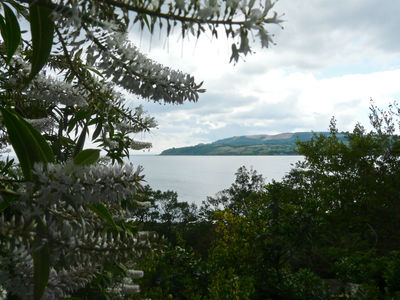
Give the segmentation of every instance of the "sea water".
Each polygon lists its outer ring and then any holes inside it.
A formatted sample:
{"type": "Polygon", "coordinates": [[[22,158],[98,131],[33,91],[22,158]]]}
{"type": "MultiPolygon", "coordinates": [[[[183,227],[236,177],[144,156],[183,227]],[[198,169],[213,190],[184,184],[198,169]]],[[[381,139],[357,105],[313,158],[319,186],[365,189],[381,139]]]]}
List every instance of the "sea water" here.
{"type": "Polygon", "coordinates": [[[271,182],[273,179],[277,181],[281,180],[283,176],[289,172],[296,162],[302,160],[303,156],[170,156],[148,155],[132,155],[129,160],[135,165],[142,165],[144,169],[145,181],[154,189],[158,189],[162,191],[170,190],[178,192],[178,200],[199,204],[206,199],[207,196],[214,196],[218,192],[229,187],[235,181],[235,174],[239,167],[244,166],[248,169],[253,168],[266,179],[266,182],[271,182]]]}

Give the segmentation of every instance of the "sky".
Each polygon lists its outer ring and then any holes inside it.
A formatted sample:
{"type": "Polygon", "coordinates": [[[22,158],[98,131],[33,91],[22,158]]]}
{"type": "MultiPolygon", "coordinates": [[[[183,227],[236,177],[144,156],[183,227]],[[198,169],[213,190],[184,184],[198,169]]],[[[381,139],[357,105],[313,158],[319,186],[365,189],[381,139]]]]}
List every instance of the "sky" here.
{"type": "Polygon", "coordinates": [[[167,105],[149,102],[130,95],[128,103],[133,106],[141,104],[147,112],[157,120],[159,126],[148,134],[141,134],[135,138],[154,143],[149,153],[156,154],[168,148],[194,145],[234,136],[260,134],[274,134],[301,131],[327,131],[330,119],[335,116],[339,131],[351,131],[358,121],[369,129],[369,110],[371,98],[378,107],[385,108],[400,97],[400,36],[398,31],[400,27],[400,1],[396,0],[279,0],[273,8],[285,20],[282,24],[284,29],[272,24],[268,30],[274,34],[275,45],[267,49],[254,48],[256,52],[235,64],[229,63],[231,42],[223,38],[217,40],[207,33],[197,41],[193,38],[183,40],[178,34],[167,38],[165,34],[149,36],[132,26],[130,37],[133,43],[141,48],[147,56],[167,66],[193,75],[198,82],[204,81],[203,87],[207,90],[195,104],[187,102],[182,105],[167,105]]]}

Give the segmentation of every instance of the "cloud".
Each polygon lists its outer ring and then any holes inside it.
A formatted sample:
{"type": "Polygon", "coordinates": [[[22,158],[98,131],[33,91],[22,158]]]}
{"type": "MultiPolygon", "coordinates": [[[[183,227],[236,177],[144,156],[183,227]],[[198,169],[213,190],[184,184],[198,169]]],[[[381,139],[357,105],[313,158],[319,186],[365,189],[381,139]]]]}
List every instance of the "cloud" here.
{"type": "Polygon", "coordinates": [[[368,125],[369,100],[373,99],[378,106],[384,106],[400,95],[398,80],[400,76],[400,37],[398,33],[400,2],[396,0],[379,1],[375,0],[332,1],[324,0],[279,0],[274,9],[279,13],[285,13],[284,31],[277,26],[271,26],[277,45],[266,50],[256,49],[257,52],[236,65],[228,64],[230,52],[230,42],[224,39],[212,40],[206,35],[198,41],[194,39],[182,43],[176,35],[159,39],[153,36],[149,56],[166,65],[193,74],[198,82],[203,81],[207,92],[201,95],[199,102],[180,105],[160,105],[132,98],[132,106],[142,102],[149,114],[156,116],[160,128],[153,131],[148,137],[154,144],[153,152],[157,153],[166,148],[197,144],[236,135],[286,132],[308,130],[320,131],[328,128],[330,117],[336,116],[340,130],[351,130],[358,120],[368,125]]]}
{"type": "Polygon", "coordinates": [[[267,51],[258,51],[257,56],[249,59],[248,63],[243,65],[243,71],[266,70],[273,68],[290,68],[298,70],[310,70],[314,71],[339,65],[352,65],[361,64],[370,61],[374,63],[373,67],[376,68],[398,57],[398,51],[400,44],[400,38],[397,33],[398,29],[398,16],[400,12],[400,2],[391,0],[384,2],[374,0],[336,1],[299,1],[278,1],[275,8],[279,12],[285,12],[284,30],[274,29],[276,45],[267,51]]]}

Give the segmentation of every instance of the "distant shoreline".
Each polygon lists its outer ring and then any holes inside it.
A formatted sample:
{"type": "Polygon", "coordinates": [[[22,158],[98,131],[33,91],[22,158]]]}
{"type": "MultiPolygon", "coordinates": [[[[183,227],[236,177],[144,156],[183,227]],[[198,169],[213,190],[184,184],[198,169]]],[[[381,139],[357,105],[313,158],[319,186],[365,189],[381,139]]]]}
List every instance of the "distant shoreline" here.
{"type": "MultiPolygon", "coordinates": [[[[161,152],[160,155],[165,156],[169,155],[184,156],[196,155],[201,156],[278,156],[294,156],[299,155],[297,148],[297,143],[309,141],[314,138],[320,136],[329,136],[330,132],[296,132],[294,133],[284,133],[273,135],[258,135],[236,136],[215,141],[215,142],[191,146],[172,148],[167,149],[161,152]]],[[[337,133],[339,140],[345,140],[345,133],[337,133]]]]}
{"type": "Polygon", "coordinates": [[[299,154],[298,153],[294,154],[165,154],[161,153],[159,154],[153,154],[156,156],[303,156],[299,154]]]}

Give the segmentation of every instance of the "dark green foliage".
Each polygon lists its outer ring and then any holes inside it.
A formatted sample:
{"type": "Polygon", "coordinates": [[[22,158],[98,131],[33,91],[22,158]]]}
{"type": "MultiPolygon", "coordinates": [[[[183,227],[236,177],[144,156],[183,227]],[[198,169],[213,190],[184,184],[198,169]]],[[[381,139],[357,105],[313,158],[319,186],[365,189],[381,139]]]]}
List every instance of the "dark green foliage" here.
{"type": "Polygon", "coordinates": [[[44,5],[47,1],[42,0],[38,0],[33,2],[29,7],[29,18],[31,30],[32,38],[32,45],[31,72],[29,76],[29,80],[33,79],[33,77],[39,73],[39,72],[47,62],[50,55],[51,50],[53,43],[54,27],[54,23],[52,19],[52,9],[44,5]]]}
{"type": "Polygon", "coordinates": [[[213,224],[199,217],[198,209],[196,205],[185,202],[178,202],[177,193],[172,191],[163,192],[152,190],[148,184],[138,196],[140,200],[145,200],[149,202],[150,206],[137,206],[135,220],[141,224],[142,229],[157,232],[158,235],[164,237],[173,245],[178,245],[179,240],[183,239],[188,246],[195,249],[199,255],[206,256],[209,247],[213,238],[213,224]]]}
{"type": "Polygon", "coordinates": [[[352,253],[349,257],[344,257],[335,264],[335,270],[339,278],[343,281],[357,283],[359,286],[358,294],[366,299],[367,299],[367,296],[372,297],[372,293],[383,299],[398,299],[400,296],[400,258],[398,250],[381,257],[374,251],[370,251],[368,252],[360,252],[352,253]]]}
{"type": "Polygon", "coordinates": [[[73,159],[75,164],[80,165],[89,165],[94,163],[99,160],[100,154],[100,150],[96,149],[85,149],[77,154],[73,159]]]}
{"type": "Polygon", "coordinates": [[[14,191],[18,189],[18,185],[12,180],[16,180],[19,178],[19,174],[15,164],[15,160],[7,158],[5,161],[0,161],[0,176],[11,181],[7,182],[0,182],[0,212],[4,211],[11,203],[17,199],[19,195],[14,191]]]}
{"type": "Polygon", "coordinates": [[[400,241],[396,232],[400,225],[398,215],[400,209],[398,184],[400,177],[400,168],[399,159],[393,149],[397,145],[399,138],[393,135],[368,133],[360,126],[356,126],[353,133],[348,134],[348,146],[338,140],[332,126],[332,133],[330,137],[316,136],[310,143],[299,143],[299,151],[305,155],[307,159],[303,163],[298,165],[300,174],[289,176],[286,181],[295,186],[296,190],[301,191],[301,198],[313,198],[319,201],[320,210],[324,212],[325,231],[331,235],[326,238],[326,243],[337,248],[344,247],[350,250],[366,250],[374,247],[385,254],[389,250],[397,250],[400,241]]]}
{"type": "Polygon", "coordinates": [[[204,218],[211,220],[214,212],[223,209],[230,209],[235,215],[247,215],[256,199],[259,199],[265,184],[264,178],[254,170],[252,169],[248,171],[245,166],[241,166],[235,174],[237,178],[230,188],[220,191],[215,198],[211,197],[207,197],[207,200],[202,203],[201,213],[204,218]]]}
{"type": "MultiPolygon", "coordinates": [[[[380,111],[375,107],[371,107],[371,120],[375,131],[368,132],[358,124],[351,133],[343,134],[338,133],[334,118],[331,122],[329,134],[314,134],[310,139],[297,142],[298,152],[305,157],[281,182],[265,183],[260,175],[243,167],[238,170],[235,181],[231,187],[206,200],[198,211],[194,210],[190,223],[181,219],[168,228],[169,251],[175,255],[174,259],[161,250],[157,266],[152,265],[152,270],[157,269],[158,283],[142,282],[147,291],[161,287],[159,299],[253,299],[400,299],[400,238],[398,232],[400,228],[400,191],[398,187],[400,180],[400,137],[394,134],[394,118],[399,110],[395,104],[389,112],[380,111]],[[210,224],[209,231],[199,232],[196,238],[200,241],[206,234],[209,239],[206,255],[193,242],[183,243],[179,237],[193,238],[189,233],[194,224],[210,224]],[[183,292],[187,286],[174,271],[164,275],[160,268],[185,272],[192,277],[184,279],[197,291],[193,294],[183,292]],[[185,256],[185,260],[178,260],[179,251],[196,254],[185,256]],[[194,279],[203,281],[203,285],[192,283],[194,279]]],[[[167,216],[178,207],[186,207],[171,197],[169,205],[162,205],[170,213],[162,212],[167,216]]],[[[165,221],[152,224],[156,231],[163,232],[162,226],[169,223],[165,221]]]]}
{"type": "Polygon", "coordinates": [[[9,139],[19,160],[22,171],[26,180],[31,180],[33,176],[32,171],[34,164],[40,162],[45,163],[54,161],[54,155],[50,147],[45,140],[36,129],[17,114],[1,107],[1,110],[3,121],[5,126],[9,132],[9,139]]]}
{"type": "Polygon", "coordinates": [[[2,3],[4,10],[4,18],[0,14],[0,28],[1,34],[5,44],[7,57],[6,62],[8,63],[15,52],[21,40],[21,33],[19,24],[17,19],[14,13],[10,7],[6,3],[2,3]]]}
{"type": "MultiPolygon", "coordinates": [[[[35,250],[32,251],[33,263],[34,278],[33,283],[34,283],[33,300],[40,300],[43,295],[49,279],[50,271],[50,247],[48,243],[42,243],[40,239],[38,239],[33,243],[35,250]]],[[[38,227],[38,231],[42,234],[46,234],[46,228],[44,224],[40,220],[38,227]]]]}
{"type": "Polygon", "coordinates": [[[146,270],[146,274],[142,280],[138,281],[142,289],[141,297],[137,299],[147,298],[156,299],[204,299],[207,294],[207,290],[209,274],[209,270],[205,262],[188,246],[181,240],[179,244],[175,246],[168,244],[160,249],[155,248],[152,253],[142,259],[140,266],[146,270]]]}

